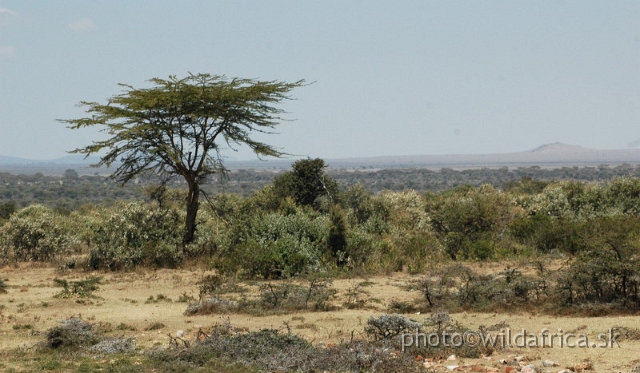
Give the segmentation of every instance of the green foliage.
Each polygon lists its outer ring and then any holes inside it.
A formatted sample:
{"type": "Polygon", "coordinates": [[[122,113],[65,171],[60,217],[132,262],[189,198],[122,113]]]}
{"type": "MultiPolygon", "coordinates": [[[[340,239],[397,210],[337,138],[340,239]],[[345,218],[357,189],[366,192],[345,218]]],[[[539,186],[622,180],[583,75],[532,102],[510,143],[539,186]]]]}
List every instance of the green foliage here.
{"type": "Polygon", "coordinates": [[[507,268],[499,274],[480,274],[463,265],[455,264],[430,273],[423,278],[411,281],[407,288],[417,290],[423,294],[428,309],[470,310],[485,311],[500,307],[504,309],[528,309],[540,304],[550,293],[550,281],[545,273],[540,273],[538,277],[525,276],[518,268],[507,268]]]}
{"type": "Polygon", "coordinates": [[[639,238],[640,222],[637,218],[611,217],[603,217],[591,222],[588,231],[584,232],[586,246],[584,250],[580,252],[567,270],[561,273],[558,280],[557,295],[564,305],[603,304],[617,303],[619,307],[624,309],[637,307],[640,302],[640,259],[637,254],[640,249],[639,238]]]}
{"type": "Polygon", "coordinates": [[[518,180],[509,181],[505,183],[504,190],[511,193],[516,194],[527,194],[529,195],[541,193],[544,189],[550,182],[540,180],[536,180],[528,176],[525,176],[518,180]]]}
{"type": "Polygon", "coordinates": [[[330,224],[328,242],[328,248],[332,258],[336,260],[336,262],[339,266],[343,266],[347,260],[346,256],[347,256],[346,250],[347,246],[346,229],[346,224],[343,211],[337,205],[330,211],[330,224]]]}
{"type": "Polygon", "coordinates": [[[62,287],[63,291],[55,297],[64,298],[68,298],[74,296],[81,297],[89,297],[93,296],[93,292],[99,290],[98,286],[103,277],[92,276],[84,280],[68,282],[68,281],[64,279],[60,279],[56,278],[53,280],[56,285],[62,287]]]}
{"type": "Polygon", "coordinates": [[[235,274],[242,270],[248,277],[269,278],[284,278],[319,269],[321,254],[326,244],[328,229],[328,221],[325,217],[303,212],[287,215],[272,213],[261,216],[256,216],[233,228],[229,233],[228,246],[219,252],[214,263],[214,267],[226,274],[235,274]]]}
{"type": "Polygon", "coordinates": [[[264,133],[277,126],[283,111],[273,106],[289,98],[287,94],[293,89],[305,85],[303,80],[292,83],[233,78],[207,74],[192,74],[182,79],[172,76],[167,80],[156,78],[150,80],[154,87],[139,89],[121,84],[126,89],[125,93],[108,98],[106,105],[95,102],[82,102],[91,117],[63,121],[73,129],[95,126],[99,126],[112,137],[73,151],[88,155],[107,150],[96,166],[119,164],[112,176],[124,184],[136,177],[146,174],[155,174],[167,179],[176,176],[182,177],[188,185],[189,190],[186,202],[185,234],[183,240],[186,245],[195,239],[196,221],[199,206],[200,184],[205,181],[207,176],[224,170],[219,152],[223,143],[232,148],[239,145],[246,145],[258,155],[279,157],[285,154],[274,147],[251,138],[252,132],[264,133]]]}
{"type": "Polygon", "coordinates": [[[73,229],[68,218],[60,215],[43,205],[33,205],[12,214],[9,220],[0,230],[0,249],[1,261],[13,260],[18,261],[45,261],[53,259],[77,243],[77,239],[73,233],[73,229]]]}
{"type": "Polygon", "coordinates": [[[147,206],[140,203],[130,203],[119,206],[95,233],[94,239],[95,247],[90,251],[89,266],[95,269],[106,269],[111,270],[130,269],[143,264],[159,267],[175,267],[183,258],[183,254],[180,249],[181,239],[180,217],[176,212],[147,206]]]}
{"type": "Polygon", "coordinates": [[[293,170],[278,176],[273,182],[275,196],[280,200],[290,197],[299,205],[304,206],[312,206],[319,208],[322,203],[321,199],[323,198],[335,203],[338,196],[338,186],[336,181],[326,175],[324,171],[326,166],[323,159],[317,158],[297,161],[292,165],[293,170]]]}
{"type": "Polygon", "coordinates": [[[608,202],[619,209],[623,214],[636,216],[640,215],[640,179],[627,177],[617,177],[612,180],[608,186],[606,194],[609,200],[608,202]]]}
{"type": "Polygon", "coordinates": [[[260,294],[259,305],[262,310],[286,310],[291,311],[309,309],[316,311],[325,311],[330,309],[327,301],[336,293],[332,286],[332,280],[318,277],[311,279],[306,286],[289,283],[276,284],[272,283],[267,283],[260,286],[260,294]]]}
{"type": "Polygon", "coordinates": [[[478,189],[460,189],[452,192],[439,203],[432,204],[430,209],[433,216],[431,222],[435,230],[441,238],[451,259],[475,259],[482,260],[492,257],[494,252],[493,243],[496,239],[506,228],[508,223],[511,219],[513,204],[507,195],[488,186],[484,186],[478,189]]]}
{"type": "Polygon", "coordinates": [[[551,253],[558,252],[574,254],[578,253],[584,250],[586,246],[585,237],[581,232],[585,229],[589,227],[590,223],[565,219],[555,219],[549,215],[538,214],[531,216],[523,216],[515,218],[512,222],[510,228],[511,235],[519,242],[534,248],[543,253],[551,253]]]}
{"type": "Polygon", "coordinates": [[[13,214],[16,210],[16,203],[13,201],[10,201],[6,202],[0,203],[0,219],[9,219],[12,213],[13,214]]]}

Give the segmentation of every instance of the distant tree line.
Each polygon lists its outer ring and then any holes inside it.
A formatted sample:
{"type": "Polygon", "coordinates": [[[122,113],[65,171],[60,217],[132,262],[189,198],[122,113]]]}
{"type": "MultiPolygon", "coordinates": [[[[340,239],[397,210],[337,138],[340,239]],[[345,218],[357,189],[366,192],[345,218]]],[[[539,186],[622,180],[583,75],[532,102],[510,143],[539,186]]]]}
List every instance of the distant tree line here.
{"type": "MultiPolygon", "coordinates": [[[[548,169],[537,166],[510,168],[457,170],[444,168],[437,171],[426,169],[345,170],[333,169],[326,169],[326,174],[343,190],[353,185],[359,185],[370,193],[378,193],[386,190],[391,191],[414,190],[418,192],[437,192],[465,185],[476,186],[487,184],[499,189],[507,188],[513,183],[525,178],[544,182],[567,180],[590,182],[605,182],[617,177],[640,177],[640,166],[624,164],[614,167],[603,165],[592,167],[564,167],[548,169]]],[[[150,189],[164,181],[157,177],[141,177],[124,186],[104,176],[92,175],[79,175],[73,170],[66,170],[62,176],[46,176],[40,173],[31,175],[18,175],[7,173],[0,173],[0,204],[11,202],[18,207],[25,207],[31,204],[42,204],[50,207],[69,211],[78,208],[86,203],[101,203],[109,205],[121,200],[141,200],[149,197],[150,189]]],[[[246,197],[272,183],[283,171],[264,171],[249,169],[230,172],[225,176],[216,174],[202,188],[206,195],[212,196],[218,193],[231,193],[246,197]]],[[[164,184],[168,188],[184,188],[187,183],[178,179],[173,179],[164,184]]]]}

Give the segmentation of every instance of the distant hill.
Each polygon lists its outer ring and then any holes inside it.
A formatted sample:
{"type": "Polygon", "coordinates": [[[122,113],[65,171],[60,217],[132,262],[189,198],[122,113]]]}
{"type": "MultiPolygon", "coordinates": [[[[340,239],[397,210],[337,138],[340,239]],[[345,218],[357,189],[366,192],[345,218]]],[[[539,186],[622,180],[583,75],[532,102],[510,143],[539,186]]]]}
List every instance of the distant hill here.
{"type": "Polygon", "coordinates": [[[31,161],[26,159],[15,157],[6,156],[0,155],[0,165],[21,164],[26,163],[30,163],[34,161],[31,161]]]}
{"type": "MultiPolygon", "coordinates": [[[[442,168],[465,169],[538,166],[546,168],[573,166],[595,166],[603,164],[616,165],[625,163],[640,164],[640,149],[624,149],[602,150],[561,143],[543,144],[536,148],[520,152],[485,154],[420,155],[408,156],[386,156],[336,159],[325,159],[331,169],[376,169],[419,168],[438,169],[442,168]]],[[[103,168],[97,169],[88,167],[98,162],[100,158],[92,157],[85,159],[80,155],[70,155],[62,158],[50,160],[32,160],[13,157],[0,156],[0,172],[32,174],[38,172],[49,175],[62,174],[65,169],[73,168],[80,174],[108,174],[110,170],[103,168]]],[[[244,161],[228,160],[225,164],[230,170],[249,169],[272,171],[287,170],[296,159],[271,159],[266,161],[244,161]]]]}
{"type": "Polygon", "coordinates": [[[69,164],[84,164],[88,165],[99,162],[99,157],[90,157],[86,159],[81,155],[71,155],[55,159],[47,160],[36,160],[16,157],[6,156],[0,155],[0,165],[13,164],[58,164],[62,165],[69,164]]]}
{"type": "Polygon", "coordinates": [[[86,159],[81,155],[71,155],[55,159],[47,160],[37,160],[6,156],[0,155],[0,172],[7,172],[17,174],[30,174],[41,173],[47,175],[62,175],[66,169],[74,169],[80,174],[107,174],[110,172],[105,168],[91,168],[90,165],[99,162],[99,157],[90,157],[86,159]]]}
{"type": "Polygon", "coordinates": [[[443,168],[466,169],[529,166],[536,165],[547,168],[570,166],[594,166],[602,164],[616,165],[625,163],[636,164],[640,163],[640,149],[623,149],[605,150],[593,149],[579,146],[560,143],[552,143],[543,145],[527,151],[508,153],[480,154],[428,155],[418,156],[393,156],[362,158],[336,159],[327,161],[334,168],[354,168],[361,167],[384,168],[429,168],[436,169],[443,168]]]}
{"type": "Polygon", "coordinates": [[[595,151],[594,149],[587,148],[582,146],[572,145],[555,142],[557,143],[545,144],[540,146],[529,151],[531,153],[545,153],[564,154],[587,153],[595,151]]]}

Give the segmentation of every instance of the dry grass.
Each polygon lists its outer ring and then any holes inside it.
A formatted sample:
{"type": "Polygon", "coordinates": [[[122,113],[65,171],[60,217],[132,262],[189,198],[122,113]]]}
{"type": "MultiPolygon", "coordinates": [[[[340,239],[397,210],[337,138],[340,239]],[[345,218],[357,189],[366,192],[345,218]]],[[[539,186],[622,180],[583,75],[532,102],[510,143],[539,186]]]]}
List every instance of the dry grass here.
{"type": "MultiPolygon", "coordinates": [[[[30,348],[42,340],[42,332],[57,325],[59,320],[78,316],[86,320],[112,326],[113,335],[136,339],[138,351],[168,345],[168,333],[174,336],[180,330],[184,331],[183,339],[194,339],[198,330],[210,328],[227,317],[223,315],[184,316],[187,303],[174,301],[186,293],[198,297],[198,283],[208,272],[199,269],[149,270],[126,273],[91,273],[76,269],[61,275],[54,267],[24,264],[17,267],[0,268],[0,277],[6,280],[6,293],[0,293],[0,351],[14,351],[18,348],[30,348]],[[70,281],[84,280],[91,276],[101,276],[102,280],[94,298],[55,298],[61,289],[52,280],[63,277],[70,281]],[[145,302],[151,297],[157,298],[158,294],[163,294],[163,301],[145,302]]],[[[364,330],[368,318],[386,313],[392,301],[412,302],[420,298],[420,294],[401,288],[411,278],[407,273],[358,279],[336,279],[332,284],[338,295],[331,302],[340,309],[327,312],[301,312],[261,316],[242,314],[227,314],[234,328],[252,331],[271,328],[291,331],[316,345],[332,346],[344,341],[367,338],[364,330]],[[381,302],[368,302],[365,309],[348,309],[341,306],[346,302],[347,293],[354,283],[367,281],[369,296],[381,302]]],[[[534,311],[507,314],[496,308],[494,313],[458,313],[450,316],[470,329],[505,322],[516,332],[522,329],[536,333],[545,328],[553,332],[559,330],[586,333],[592,336],[613,327],[635,329],[640,328],[640,316],[618,316],[593,318],[540,315],[534,311]]],[[[637,352],[640,348],[640,340],[628,338],[620,342],[621,348],[597,349],[539,348],[501,350],[489,359],[471,359],[457,360],[456,365],[480,364],[498,366],[499,359],[509,359],[517,355],[536,360],[551,359],[563,367],[590,360],[597,372],[629,371],[638,365],[637,352]]],[[[505,264],[486,264],[475,269],[499,272],[505,268],[505,264]]],[[[243,283],[249,296],[256,296],[260,283],[243,283]]],[[[422,321],[429,315],[411,314],[412,318],[422,321]]],[[[229,299],[241,295],[230,293],[229,299]]]]}

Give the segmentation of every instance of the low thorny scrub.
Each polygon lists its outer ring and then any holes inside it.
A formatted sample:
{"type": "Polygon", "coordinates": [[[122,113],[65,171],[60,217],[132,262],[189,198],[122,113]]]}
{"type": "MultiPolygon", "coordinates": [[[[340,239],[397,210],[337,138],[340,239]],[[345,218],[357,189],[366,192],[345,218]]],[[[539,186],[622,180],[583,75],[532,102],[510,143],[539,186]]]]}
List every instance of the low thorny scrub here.
{"type": "Polygon", "coordinates": [[[440,332],[445,329],[451,332],[462,331],[464,327],[451,319],[447,314],[442,312],[432,315],[421,323],[399,315],[383,315],[369,319],[364,330],[369,339],[352,339],[335,344],[315,345],[287,330],[265,329],[251,332],[235,329],[227,318],[223,323],[217,323],[206,331],[200,328],[191,340],[169,334],[166,347],[157,346],[146,351],[136,351],[136,338],[112,337],[106,335],[114,329],[108,325],[97,323],[93,324],[79,318],[72,318],[60,321],[60,325],[41,333],[46,339],[37,345],[38,351],[59,350],[68,352],[83,351],[88,354],[125,356],[134,352],[140,353],[155,367],[174,367],[170,369],[190,369],[210,366],[243,367],[264,371],[310,372],[315,371],[370,372],[408,372],[421,371],[421,365],[416,362],[416,356],[442,358],[452,353],[462,357],[476,358],[483,354],[491,354],[492,350],[480,347],[413,347],[401,352],[401,333],[440,332]]]}
{"type": "Polygon", "coordinates": [[[232,293],[238,291],[242,293],[246,290],[238,285],[226,283],[220,276],[208,275],[199,284],[199,298],[198,302],[190,304],[185,311],[185,315],[223,314],[237,312],[259,315],[306,310],[315,311],[327,311],[335,309],[329,302],[338,292],[332,288],[332,280],[324,277],[313,277],[307,280],[305,285],[288,282],[275,283],[269,282],[259,285],[259,292],[258,297],[251,299],[245,296],[238,301],[221,298],[221,294],[232,293]]]}

